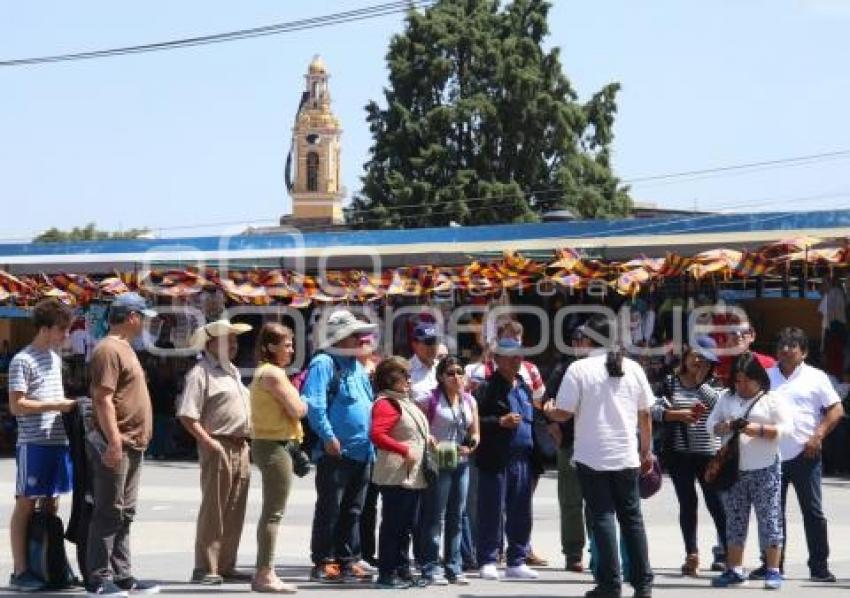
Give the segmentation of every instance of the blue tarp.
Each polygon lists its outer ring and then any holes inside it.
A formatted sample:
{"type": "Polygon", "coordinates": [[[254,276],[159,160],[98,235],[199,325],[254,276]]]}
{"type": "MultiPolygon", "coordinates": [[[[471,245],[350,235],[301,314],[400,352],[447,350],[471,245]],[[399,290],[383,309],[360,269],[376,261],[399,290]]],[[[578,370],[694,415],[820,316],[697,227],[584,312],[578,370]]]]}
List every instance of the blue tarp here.
{"type": "Polygon", "coordinates": [[[190,250],[203,252],[222,250],[264,250],[345,246],[379,247],[383,245],[400,245],[416,243],[434,243],[444,245],[489,241],[498,242],[529,239],[566,238],[602,239],[616,237],[724,233],[836,228],[847,227],[850,234],[850,209],[810,212],[777,212],[680,216],[648,219],[586,220],[566,222],[390,230],[313,232],[301,234],[275,234],[197,237],[174,239],[148,239],[41,244],[0,244],[0,265],[5,257],[116,254],[144,253],[153,249],[190,250]]]}

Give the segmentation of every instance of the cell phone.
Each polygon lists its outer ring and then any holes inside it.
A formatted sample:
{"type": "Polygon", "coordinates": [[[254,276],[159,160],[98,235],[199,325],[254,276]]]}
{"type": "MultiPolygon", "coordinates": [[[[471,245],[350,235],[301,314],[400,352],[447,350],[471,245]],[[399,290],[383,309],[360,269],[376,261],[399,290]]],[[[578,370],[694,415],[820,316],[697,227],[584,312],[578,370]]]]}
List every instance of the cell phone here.
{"type": "Polygon", "coordinates": [[[698,418],[704,415],[708,410],[705,404],[700,401],[693,405],[691,409],[694,416],[698,418]]]}

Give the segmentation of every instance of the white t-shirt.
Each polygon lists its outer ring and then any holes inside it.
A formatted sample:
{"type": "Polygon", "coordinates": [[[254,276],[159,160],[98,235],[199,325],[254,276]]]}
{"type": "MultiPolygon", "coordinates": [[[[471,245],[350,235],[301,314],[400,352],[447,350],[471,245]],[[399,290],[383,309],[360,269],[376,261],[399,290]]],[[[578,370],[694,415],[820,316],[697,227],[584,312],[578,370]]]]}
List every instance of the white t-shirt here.
{"type": "Polygon", "coordinates": [[[609,376],[605,366],[606,354],[593,354],[571,364],[565,374],[557,394],[555,404],[558,409],[574,413],[575,425],[574,461],[598,471],[614,471],[640,467],[638,439],[638,411],[648,411],[655,399],[645,374],[639,363],[627,358],[623,359],[624,376],[617,378],[609,376]]]}
{"type": "MultiPolygon", "coordinates": [[[[773,392],[769,392],[760,398],[747,416],[747,420],[755,424],[776,425],[779,433],[777,438],[755,437],[739,434],[739,470],[748,471],[766,468],[774,464],[779,455],[781,440],[788,435],[792,426],[792,413],[786,402],[773,392]]],[[[706,428],[712,433],[718,423],[743,417],[755,398],[744,399],[735,394],[727,394],[720,398],[706,421],[706,428]]],[[[731,438],[731,434],[726,434],[722,438],[724,444],[731,438]]]]}
{"type": "Polygon", "coordinates": [[[436,375],[436,363],[431,367],[426,366],[415,354],[410,361],[411,393],[415,402],[420,403],[426,400],[438,385],[438,381],[436,375]]]}
{"type": "Polygon", "coordinates": [[[783,437],[780,443],[780,451],[784,462],[796,457],[802,452],[807,441],[811,438],[822,419],[824,410],[841,401],[825,372],[803,363],[787,378],[783,375],[778,365],[768,370],[772,390],[787,404],[791,411],[792,425],[790,432],[783,437]]]}

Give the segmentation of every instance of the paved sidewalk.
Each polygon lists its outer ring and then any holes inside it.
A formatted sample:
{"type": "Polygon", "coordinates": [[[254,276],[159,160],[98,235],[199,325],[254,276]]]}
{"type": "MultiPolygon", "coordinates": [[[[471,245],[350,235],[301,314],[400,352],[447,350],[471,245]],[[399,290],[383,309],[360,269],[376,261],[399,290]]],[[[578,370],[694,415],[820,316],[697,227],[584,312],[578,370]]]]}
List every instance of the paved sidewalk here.
{"type": "MultiPolygon", "coordinates": [[[[199,499],[197,464],[148,461],[143,472],[139,511],[133,531],[134,566],[139,577],[162,581],[163,593],[180,595],[243,596],[250,591],[247,583],[212,588],[202,588],[188,583],[193,561],[194,529],[199,499]]],[[[536,551],[550,559],[551,567],[541,570],[541,578],[535,582],[483,581],[474,576],[471,585],[463,587],[451,586],[406,590],[412,596],[436,593],[446,597],[485,598],[500,596],[580,596],[593,587],[590,574],[564,573],[560,554],[555,479],[550,475],[541,480],[535,500],[535,522],[533,541],[536,551]]],[[[825,504],[830,523],[832,551],[831,567],[840,580],[838,584],[812,584],[807,579],[805,544],[801,520],[793,498],[790,513],[790,543],[788,553],[788,579],[782,591],[796,597],[850,595],[850,511],[850,480],[826,480],[825,485],[825,504]]],[[[677,522],[677,504],[670,480],[666,480],[662,491],[644,504],[652,563],[656,572],[655,596],[715,596],[722,591],[709,588],[710,573],[697,580],[681,578],[677,573],[683,558],[683,550],[677,522]]],[[[318,598],[324,598],[344,592],[381,592],[365,586],[321,586],[306,582],[309,565],[309,537],[314,497],[313,480],[309,477],[296,481],[278,541],[277,560],[280,575],[300,585],[302,593],[318,598]]],[[[0,461],[0,502],[2,509],[0,552],[0,584],[6,584],[11,563],[8,542],[8,523],[14,491],[14,460],[4,459],[0,461]]],[[[248,510],[239,559],[240,566],[251,567],[255,556],[255,533],[260,504],[260,478],[255,469],[250,492],[248,510]]],[[[707,513],[703,509],[700,521],[700,543],[703,555],[709,555],[715,536],[707,513]]],[[[757,560],[757,535],[752,521],[746,563],[753,565],[757,560]]],[[[65,501],[60,513],[66,521],[71,501],[65,501]]],[[[752,582],[748,589],[761,591],[761,583],[752,582]]],[[[3,586],[0,596],[11,595],[3,586]]],[[[69,556],[74,554],[73,546],[69,544],[69,556]]],[[[631,595],[630,588],[625,588],[624,596],[631,595]]]]}

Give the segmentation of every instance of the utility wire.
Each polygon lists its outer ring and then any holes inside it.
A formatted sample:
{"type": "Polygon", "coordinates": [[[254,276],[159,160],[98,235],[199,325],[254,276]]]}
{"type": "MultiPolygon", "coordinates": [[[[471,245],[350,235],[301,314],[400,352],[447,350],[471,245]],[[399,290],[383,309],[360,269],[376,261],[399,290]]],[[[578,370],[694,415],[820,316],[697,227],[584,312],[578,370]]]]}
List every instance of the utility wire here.
{"type": "Polygon", "coordinates": [[[841,157],[850,157],[850,149],[835,151],[787,158],[757,162],[739,164],[695,170],[639,177],[623,180],[627,184],[633,184],[646,182],[713,174],[769,166],[783,166],[798,163],[814,162],[841,157]]]}
{"type": "Polygon", "coordinates": [[[358,9],[316,17],[221,33],[140,45],[100,50],[0,61],[0,67],[15,67],[93,59],[184,48],[288,33],[354,22],[407,12],[411,10],[430,6],[436,0],[405,0],[368,6],[358,9]]]}
{"type": "MultiPolygon", "coordinates": [[[[754,166],[770,164],[776,167],[798,163],[804,160],[816,161],[838,157],[850,157],[850,150],[838,150],[836,151],[781,159],[675,173],[655,175],[625,179],[621,182],[628,184],[637,181],[660,180],[681,176],[688,176],[695,172],[704,173],[724,173],[754,166]]],[[[811,196],[797,196],[785,199],[765,198],[756,203],[741,204],[739,201],[707,207],[712,210],[735,209],[782,203],[846,197],[849,195],[843,191],[838,193],[830,193],[811,196]]],[[[563,190],[554,188],[537,188],[524,193],[493,196],[464,198],[465,204],[475,204],[483,202],[491,202],[497,199],[512,200],[522,198],[526,199],[531,196],[544,197],[563,194],[563,190]]],[[[273,224],[277,220],[267,219],[241,220],[188,225],[166,226],[150,226],[150,230],[161,231],[192,230],[225,226],[259,224],[264,223],[273,224]]],[[[398,210],[421,208],[421,204],[413,203],[382,207],[384,210],[391,213],[398,210]]],[[[376,208],[347,209],[348,214],[374,213],[376,208]]],[[[16,241],[27,242],[32,238],[22,237],[0,238],[3,243],[16,241]]],[[[298,227],[302,230],[321,230],[326,227],[321,225],[313,226],[298,227]]],[[[374,218],[361,218],[362,222],[379,222],[385,219],[381,216],[374,218]]],[[[473,207],[466,211],[491,210],[490,205],[479,208],[473,207]]],[[[454,209],[440,212],[434,211],[430,213],[452,213],[454,209]]]]}

